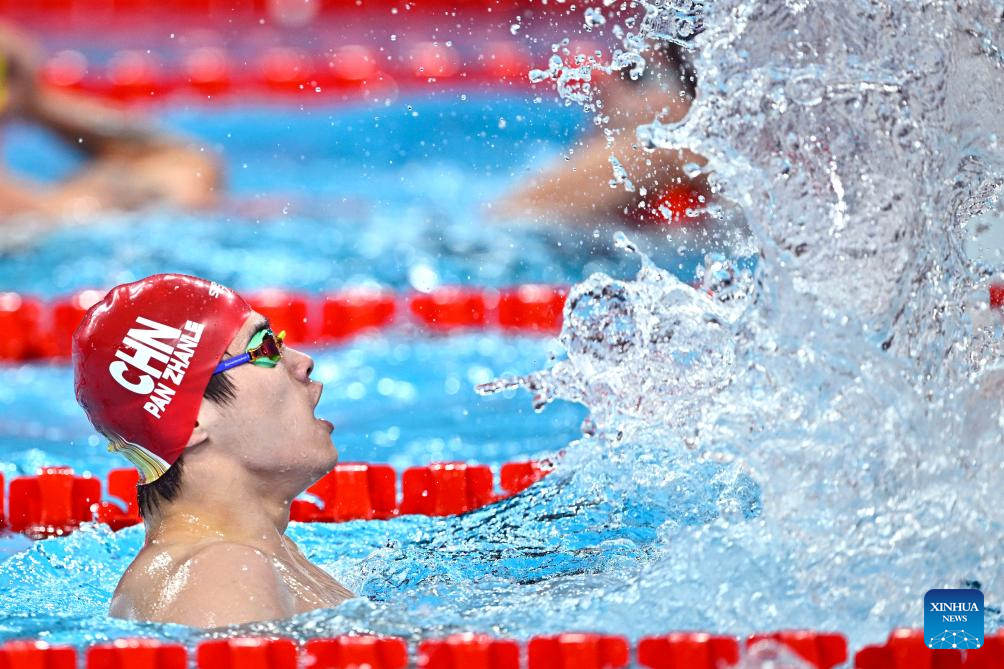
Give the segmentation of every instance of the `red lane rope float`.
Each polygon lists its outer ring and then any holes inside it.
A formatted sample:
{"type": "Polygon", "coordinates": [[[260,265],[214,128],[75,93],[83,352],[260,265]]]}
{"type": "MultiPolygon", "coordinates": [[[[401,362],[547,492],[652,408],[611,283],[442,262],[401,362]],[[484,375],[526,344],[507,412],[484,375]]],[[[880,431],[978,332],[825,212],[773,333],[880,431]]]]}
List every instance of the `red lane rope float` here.
{"type": "MultiPolygon", "coordinates": [[[[397,475],[392,467],[382,464],[350,463],[339,464],[307,490],[321,505],[300,498],[291,502],[290,519],[299,522],[340,522],[354,520],[384,520],[407,514],[435,516],[456,515],[479,509],[519,493],[548,474],[552,466],[548,462],[515,462],[503,464],[500,469],[501,492],[494,491],[494,476],[489,466],[458,463],[436,463],[426,466],[408,468],[402,475],[402,495],[399,502],[397,491],[397,475]]],[[[102,482],[97,477],[76,475],[70,467],[44,467],[34,476],[17,477],[10,481],[6,496],[8,512],[6,522],[8,529],[36,539],[67,534],[85,522],[100,521],[115,530],[141,523],[137,499],[138,472],[130,467],[109,471],[106,488],[108,500],[102,501],[102,482]]],[[[4,517],[0,512],[0,527],[4,527],[4,517]]],[[[0,494],[3,490],[3,479],[0,475],[0,494]]]]}
{"type": "Polygon", "coordinates": [[[532,638],[527,645],[528,669],[602,669],[624,667],[629,663],[629,645],[626,638],[617,636],[577,633],[566,633],[554,636],[541,636],[532,638]]]}
{"type": "Polygon", "coordinates": [[[396,299],[392,293],[376,290],[365,290],[356,289],[323,298],[321,321],[321,337],[336,341],[346,339],[358,333],[380,329],[392,323],[396,310],[396,299]]]}
{"type": "Polygon", "coordinates": [[[334,522],[361,519],[365,520],[390,518],[397,514],[396,483],[396,473],[388,464],[340,464],[306,490],[323,502],[323,508],[304,500],[294,500],[291,507],[290,519],[302,522],[334,522]]]}
{"type": "Polygon", "coordinates": [[[77,652],[73,647],[59,645],[53,646],[43,641],[31,640],[20,640],[6,642],[0,646],[0,669],[77,669],[77,652]]]}
{"type": "MultiPolygon", "coordinates": [[[[734,637],[688,632],[641,638],[633,649],[627,637],[577,633],[533,637],[526,643],[478,634],[460,634],[441,639],[421,641],[410,665],[425,669],[602,669],[627,666],[632,660],[639,666],[654,669],[719,669],[739,661],[741,641],[734,637]]],[[[194,651],[195,666],[201,669],[296,669],[301,666],[317,669],[347,669],[368,666],[372,669],[403,669],[410,664],[405,641],[399,637],[347,636],[312,639],[299,646],[290,639],[239,637],[201,642],[194,651]]],[[[894,630],[885,645],[864,647],[855,654],[854,665],[857,669],[1001,669],[1004,665],[1004,630],[988,636],[979,650],[930,650],[924,645],[922,630],[894,630]]],[[[187,669],[188,653],[183,645],[147,639],[121,639],[86,649],[86,669],[187,669]]],[[[0,643],[0,669],[77,669],[77,650],[67,646],[54,646],[35,640],[0,643]]],[[[787,631],[755,635],[746,642],[756,639],[781,640],[786,634],[803,638],[835,638],[846,650],[846,638],[839,634],[808,631],[787,631]]],[[[829,660],[805,658],[810,666],[825,669],[829,660]]]]}
{"type": "Polygon", "coordinates": [[[992,283],[989,288],[989,303],[992,309],[993,308],[999,309],[1004,308],[1004,283],[992,283]]]}
{"type": "Polygon", "coordinates": [[[528,284],[501,290],[498,303],[498,323],[503,329],[546,333],[560,332],[564,305],[569,291],[563,287],[528,284]]]}
{"type": "Polygon", "coordinates": [[[689,669],[717,669],[722,666],[730,666],[738,663],[740,652],[740,645],[738,640],[732,637],[718,636],[697,632],[684,632],[670,634],[663,637],[648,637],[640,640],[637,647],[637,660],[639,665],[653,669],[675,669],[679,667],[685,667],[689,669]]]}
{"type": "MultiPolygon", "coordinates": [[[[464,286],[446,286],[428,292],[397,295],[382,289],[353,289],[331,294],[316,296],[275,289],[263,290],[247,294],[248,302],[276,327],[287,331],[287,342],[293,345],[324,345],[341,342],[360,334],[389,327],[409,314],[412,323],[435,333],[450,333],[458,330],[495,328],[511,333],[552,335],[560,332],[564,304],[569,290],[563,286],[527,284],[495,290],[464,286]]],[[[15,292],[0,292],[0,326],[8,335],[0,344],[0,361],[22,361],[40,359],[68,360],[71,337],[89,307],[105,295],[102,290],[84,290],[49,302],[15,292]]]]}
{"type": "Polygon", "coordinates": [[[497,296],[490,292],[462,286],[439,288],[425,294],[417,294],[410,297],[409,306],[413,315],[421,322],[432,330],[443,331],[461,328],[478,328],[487,325],[487,313],[497,305],[497,296]]]}
{"type": "Polygon", "coordinates": [[[85,669],[117,669],[131,667],[148,669],[188,669],[188,653],[183,645],[158,641],[153,639],[122,639],[89,647],[86,652],[85,669]]]}
{"type": "Polygon", "coordinates": [[[298,650],[295,642],[288,639],[239,638],[214,640],[200,643],[196,650],[196,666],[202,669],[243,669],[250,667],[265,669],[298,669],[298,650]]]}
{"type": "MultiPolygon", "coordinates": [[[[352,289],[327,295],[313,296],[276,289],[269,289],[247,294],[249,303],[276,326],[287,331],[287,342],[294,345],[325,345],[342,342],[357,335],[387,328],[410,314],[411,322],[434,333],[450,333],[458,330],[496,328],[509,333],[553,335],[560,332],[568,287],[542,284],[526,284],[497,290],[462,286],[444,286],[428,292],[397,296],[383,289],[352,289]]],[[[7,335],[0,343],[0,361],[25,361],[43,359],[68,360],[71,336],[87,309],[105,295],[101,290],[84,290],[49,302],[14,292],[0,292],[0,326],[7,335]]],[[[1004,308],[1004,282],[989,286],[989,305],[995,309],[1004,308]]]]}
{"type": "Polygon", "coordinates": [[[496,639],[487,635],[475,634],[456,634],[441,640],[427,640],[420,643],[416,665],[425,669],[520,669],[520,642],[508,639],[496,639]]]}
{"type": "Polygon", "coordinates": [[[493,477],[490,468],[484,465],[469,465],[458,463],[445,463],[409,468],[402,474],[402,501],[399,511],[403,515],[445,516],[461,514],[490,504],[500,499],[493,491],[493,477]]]}
{"type": "Polygon", "coordinates": [[[7,496],[10,530],[36,537],[65,534],[78,527],[81,521],[93,519],[92,507],[101,500],[101,483],[97,478],[76,476],[69,467],[43,467],[38,476],[14,478],[10,483],[7,496]]]}
{"type": "Polygon", "coordinates": [[[829,669],[846,662],[848,658],[846,640],[842,635],[821,633],[809,631],[782,631],[769,634],[760,634],[749,637],[746,642],[747,649],[757,644],[766,641],[782,644],[792,651],[802,659],[820,669],[829,669]]]}
{"type": "Polygon", "coordinates": [[[315,669],[345,669],[368,666],[372,669],[405,669],[409,663],[406,644],[402,639],[370,636],[342,636],[331,639],[315,639],[306,642],[302,651],[303,666],[315,669]]]}
{"type": "Polygon", "coordinates": [[[855,656],[854,665],[855,669],[956,669],[961,668],[984,669],[1004,669],[1004,629],[998,630],[996,634],[986,636],[983,647],[977,650],[930,650],[925,644],[922,629],[898,629],[891,632],[885,644],[863,647],[855,656]]]}
{"type": "Polygon", "coordinates": [[[51,87],[96,95],[122,103],[157,101],[172,97],[245,100],[249,95],[269,98],[295,96],[298,102],[313,99],[323,102],[345,99],[394,97],[400,88],[435,85],[476,84],[532,86],[527,73],[534,65],[533,55],[508,42],[492,42],[498,52],[486,57],[480,49],[466,61],[458,49],[444,43],[422,42],[402,51],[396,58],[378,58],[374,47],[361,44],[344,45],[326,54],[317,55],[294,47],[271,46],[255,59],[245,61],[216,46],[199,47],[181,56],[180,61],[169,66],[161,62],[154,53],[132,49],[118,51],[103,65],[91,65],[79,51],[65,50],[52,55],[42,69],[42,80],[51,87]]]}

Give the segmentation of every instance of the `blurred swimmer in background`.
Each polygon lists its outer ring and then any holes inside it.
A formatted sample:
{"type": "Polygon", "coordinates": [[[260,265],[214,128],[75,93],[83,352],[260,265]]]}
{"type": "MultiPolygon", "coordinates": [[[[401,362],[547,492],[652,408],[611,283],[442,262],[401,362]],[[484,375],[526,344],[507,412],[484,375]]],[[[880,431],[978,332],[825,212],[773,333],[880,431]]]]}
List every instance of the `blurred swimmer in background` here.
{"type": "Polygon", "coordinates": [[[590,134],[583,138],[571,153],[525,181],[492,207],[498,215],[508,217],[545,217],[577,222],[595,223],[615,215],[629,223],[685,227],[699,220],[686,214],[686,210],[701,207],[710,196],[706,180],[688,178],[683,167],[689,163],[704,165],[701,157],[688,150],[647,150],[638,144],[636,128],[657,119],[662,123],[675,123],[685,116],[696,93],[696,75],[682,47],[666,42],[647,55],[644,73],[633,81],[627,68],[597,82],[598,113],[609,117],[603,132],[590,134]],[[616,158],[634,187],[630,190],[621,183],[610,186],[616,172],[610,157],[616,158]]]}
{"type": "Polygon", "coordinates": [[[42,126],[85,155],[87,160],[83,168],[65,181],[49,184],[35,183],[13,175],[0,165],[0,225],[19,218],[77,220],[105,210],[131,210],[154,204],[166,204],[184,208],[202,208],[213,204],[221,182],[220,165],[211,153],[191,142],[155,130],[144,120],[91,97],[54,90],[42,84],[39,73],[44,54],[33,40],[8,24],[0,24],[0,124],[21,120],[42,126]]]}

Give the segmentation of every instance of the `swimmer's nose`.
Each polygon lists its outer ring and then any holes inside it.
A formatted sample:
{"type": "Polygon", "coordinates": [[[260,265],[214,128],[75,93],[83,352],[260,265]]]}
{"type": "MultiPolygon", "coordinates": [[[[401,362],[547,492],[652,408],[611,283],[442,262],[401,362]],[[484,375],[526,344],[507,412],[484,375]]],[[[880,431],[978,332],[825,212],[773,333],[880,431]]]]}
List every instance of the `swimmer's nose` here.
{"type": "Polygon", "coordinates": [[[314,367],[314,361],[310,356],[296,349],[285,347],[284,354],[288,360],[288,366],[296,379],[305,383],[309,383],[311,374],[314,367]]]}

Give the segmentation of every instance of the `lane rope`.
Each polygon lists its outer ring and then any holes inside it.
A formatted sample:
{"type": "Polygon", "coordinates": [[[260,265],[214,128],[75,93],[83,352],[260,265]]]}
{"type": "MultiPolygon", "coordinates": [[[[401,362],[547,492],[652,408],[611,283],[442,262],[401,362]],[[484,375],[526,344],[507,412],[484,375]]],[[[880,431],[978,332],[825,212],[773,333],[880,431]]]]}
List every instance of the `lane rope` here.
{"type": "MultiPolygon", "coordinates": [[[[552,336],[560,332],[567,287],[541,284],[525,284],[500,289],[478,288],[467,286],[444,286],[425,293],[395,293],[378,289],[351,289],[331,294],[313,295],[271,289],[245,294],[247,301],[277,328],[287,330],[286,342],[292,345],[323,346],[342,343],[358,335],[401,325],[416,326],[427,332],[445,334],[466,330],[493,329],[504,333],[552,336]]],[[[49,302],[15,292],[0,292],[0,327],[6,334],[0,341],[0,363],[39,360],[69,361],[71,335],[89,308],[104,296],[102,290],[83,290],[49,302]]]]}

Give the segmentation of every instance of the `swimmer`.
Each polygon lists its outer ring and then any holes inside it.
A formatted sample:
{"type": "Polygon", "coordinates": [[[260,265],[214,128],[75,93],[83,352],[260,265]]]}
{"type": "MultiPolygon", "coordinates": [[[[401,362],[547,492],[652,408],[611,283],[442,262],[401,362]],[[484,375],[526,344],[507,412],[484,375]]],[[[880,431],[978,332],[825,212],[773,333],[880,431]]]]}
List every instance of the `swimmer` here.
{"type": "Polygon", "coordinates": [[[685,175],[684,164],[704,164],[704,159],[688,150],[671,151],[667,150],[645,151],[637,142],[635,128],[657,118],[663,123],[677,122],[685,116],[696,93],[696,76],[680,46],[670,43],[659,47],[655,55],[648,54],[644,76],[632,81],[626,69],[603,79],[597,85],[601,113],[610,117],[605,126],[610,134],[591,135],[582,140],[568,159],[562,159],[520,185],[492,207],[495,213],[508,218],[549,216],[573,222],[595,223],[613,214],[635,223],[685,224],[683,217],[670,215],[660,204],[675,199],[668,207],[680,213],[689,207],[701,206],[697,194],[708,196],[704,179],[692,180],[685,175]],[[614,175],[610,159],[612,155],[620,162],[634,186],[633,193],[621,185],[611,188],[610,182],[614,175]]]}
{"type": "Polygon", "coordinates": [[[109,450],[124,455],[141,471],[138,500],[146,531],[144,545],[121,578],[110,603],[110,616],[135,620],[176,623],[203,628],[282,618],[319,608],[335,606],[354,595],[308,559],[286,534],[292,500],[335,466],[338,456],[331,439],[332,424],[313,415],[323,386],[310,378],[314,363],[308,355],[283,345],[282,337],[238,295],[216,283],[185,275],[158,275],[114,288],[88,312],[73,336],[73,362],[76,397],[97,430],[110,439],[109,450]]]}
{"type": "Polygon", "coordinates": [[[9,25],[0,24],[0,124],[18,119],[47,128],[89,159],[84,168],[64,182],[44,185],[21,179],[0,168],[0,225],[24,214],[37,219],[78,219],[105,210],[129,210],[160,203],[186,208],[200,208],[212,205],[221,181],[220,167],[215,157],[191,142],[159,132],[133,115],[86,96],[53,90],[41,83],[39,73],[43,54],[33,41],[9,25]]]}

